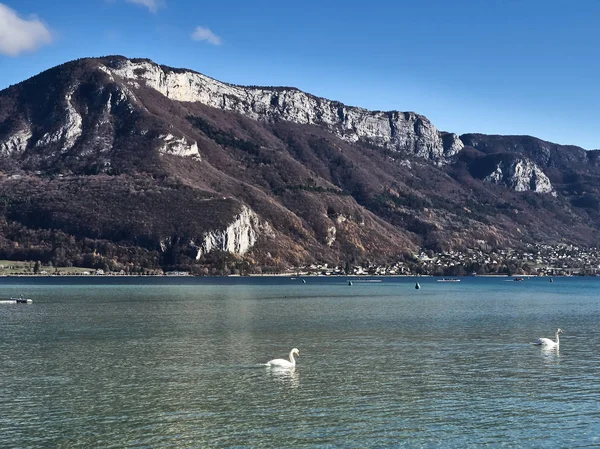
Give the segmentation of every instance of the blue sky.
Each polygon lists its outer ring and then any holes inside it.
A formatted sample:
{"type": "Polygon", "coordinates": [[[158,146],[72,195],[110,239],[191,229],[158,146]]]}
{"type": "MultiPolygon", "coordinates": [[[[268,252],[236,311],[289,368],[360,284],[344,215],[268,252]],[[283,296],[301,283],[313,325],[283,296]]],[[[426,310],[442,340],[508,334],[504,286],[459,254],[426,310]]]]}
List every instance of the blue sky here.
{"type": "Polygon", "coordinates": [[[597,77],[600,64],[600,35],[597,31],[600,2],[581,0],[575,3],[555,0],[468,0],[373,1],[305,0],[301,2],[224,0],[217,2],[162,0],[64,0],[57,2],[34,0],[0,0],[0,89],[23,80],[53,66],[80,57],[119,54],[130,57],[145,57],[166,65],[189,68],[221,80],[237,84],[294,86],[311,93],[368,109],[414,111],[426,115],[439,129],[459,133],[528,134],[558,143],[579,145],[587,149],[600,148],[600,84],[597,77]]]}

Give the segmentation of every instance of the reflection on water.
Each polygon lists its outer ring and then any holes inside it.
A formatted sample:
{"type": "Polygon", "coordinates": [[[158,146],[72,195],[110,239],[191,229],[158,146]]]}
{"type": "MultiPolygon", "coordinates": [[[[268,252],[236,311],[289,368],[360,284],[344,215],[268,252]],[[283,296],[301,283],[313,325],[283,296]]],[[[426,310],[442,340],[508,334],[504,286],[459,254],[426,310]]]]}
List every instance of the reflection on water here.
{"type": "Polygon", "coordinates": [[[214,447],[218,448],[305,447],[473,447],[506,445],[513,447],[600,447],[598,373],[600,340],[598,282],[579,280],[513,283],[492,279],[469,279],[450,285],[423,278],[417,292],[412,279],[377,283],[356,283],[350,290],[344,282],[314,279],[306,284],[278,279],[269,285],[264,279],[215,285],[187,281],[180,285],[100,285],[29,285],[26,293],[36,298],[32,306],[0,310],[0,447],[214,447]],[[303,352],[294,370],[279,370],[260,364],[294,346],[303,352]],[[560,351],[529,345],[533,336],[545,334],[559,324],[570,330],[561,339],[560,351]],[[531,416],[544,416],[553,426],[542,426],[531,416]]]}
{"type": "Polygon", "coordinates": [[[560,361],[560,352],[558,347],[541,347],[540,351],[543,361],[548,364],[558,364],[560,361]]]}
{"type": "Polygon", "coordinates": [[[266,367],[266,375],[274,381],[280,382],[293,388],[298,388],[300,384],[299,379],[300,379],[300,375],[296,368],[274,368],[266,367]]]}

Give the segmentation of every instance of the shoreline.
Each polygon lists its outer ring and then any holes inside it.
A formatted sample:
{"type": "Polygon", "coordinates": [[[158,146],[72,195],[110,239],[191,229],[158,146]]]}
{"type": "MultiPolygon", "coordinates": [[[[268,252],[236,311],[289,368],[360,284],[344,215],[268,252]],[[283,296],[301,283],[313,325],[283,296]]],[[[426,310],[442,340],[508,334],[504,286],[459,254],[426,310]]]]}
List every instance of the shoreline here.
{"type": "MultiPolygon", "coordinates": [[[[390,274],[381,275],[377,274],[315,274],[279,273],[274,274],[214,275],[202,275],[180,274],[176,275],[162,274],[87,274],[89,275],[78,274],[0,274],[0,278],[91,278],[195,278],[222,278],[275,277],[280,278],[289,277],[294,279],[311,278],[449,278],[449,276],[424,275],[390,274]]],[[[600,275],[545,275],[525,274],[519,275],[497,274],[483,274],[476,275],[450,276],[450,278],[457,279],[480,278],[555,278],[578,277],[599,277],[600,275]]]]}

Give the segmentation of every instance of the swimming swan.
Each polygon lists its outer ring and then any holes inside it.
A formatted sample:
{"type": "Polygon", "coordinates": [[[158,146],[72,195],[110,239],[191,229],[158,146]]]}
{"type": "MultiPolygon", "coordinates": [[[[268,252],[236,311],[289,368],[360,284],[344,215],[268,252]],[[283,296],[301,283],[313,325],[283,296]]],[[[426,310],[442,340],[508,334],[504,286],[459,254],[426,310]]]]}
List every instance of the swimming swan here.
{"type": "Polygon", "coordinates": [[[559,334],[563,333],[562,329],[559,328],[556,332],[555,337],[556,337],[556,341],[554,341],[548,338],[540,338],[533,344],[543,346],[547,348],[554,347],[558,348],[559,346],[559,334]]]}
{"type": "Polygon", "coordinates": [[[289,354],[289,361],[284,359],[275,359],[271,360],[264,365],[275,368],[294,368],[296,364],[294,357],[294,355],[299,356],[299,351],[297,348],[293,348],[289,354]]]}

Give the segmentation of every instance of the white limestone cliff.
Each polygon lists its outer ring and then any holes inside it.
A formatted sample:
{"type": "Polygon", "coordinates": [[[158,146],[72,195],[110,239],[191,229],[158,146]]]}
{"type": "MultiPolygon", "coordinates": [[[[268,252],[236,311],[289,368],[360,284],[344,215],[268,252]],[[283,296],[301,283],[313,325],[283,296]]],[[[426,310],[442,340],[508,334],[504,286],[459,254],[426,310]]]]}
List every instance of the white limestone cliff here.
{"type": "Polygon", "coordinates": [[[517,191],[533,191],[539,193],[550,193],[556,197],[556,193],[549,179],[541,169],[532,161],[528,159],[518,158],[508,162],[499,162],[494,171],[483,179],[486,181],[507,186],[517,191]]]}
{"type": "Polygon", "coordinates": [[[82,135],[82,118],[75,108],[72,104],[72,97],[74,89],[65,96],[65,116],[63,124],[58,129],[51,133],[44,134],[35,144],[36,147],[44,146],[49,144],[63,141],[62,152],[65,152],[72,148],[76,141],[82,135]]]}
{"type": "Polygon", "coordinates": [[[464,147],[457,135],[440,133],[427,118],[416,113],[395,111],[383,112],[348,106],[338,102],[316,97],[293,88],[244,87],[226,84],[196,72],[168,69],[146,60],[131,61],[120,57],[99,68],[114,78],[119,77],[134,88],[143,84],[161,93],[170,99],[185,102],[199,102],[205,105],[239,113],[256,120],[269,121],[283,120],[297,123],[322,126],[346,141],[355,142],[362,140],[396,151],[404,151],[437,163],[444,163],[464,147]]]}
{"type": "Polygon", "coordinates": [[[257,214],[248,207],[243,205],[240,212],[230,224],[224,228],[212,230],[205,233],[200,241],[192,242],[192,246],[197,249],[197,254],[196,259],[200,259],[204,255],[215,249],[235,254],[242,255],[246,253],[256,242],[261,233],[271,233],[270,226],[266,223],[261,221],[257,214]]]}
{"type": "Polygon", "coordinates": [[[335,226],[329,226],[328,228],[327,226],[327,231],[326,242],[327,246],[331,247],[335,241],[336,239],[337,230],[335,226]]]}
{"type": "Polygon", "coordinates": [[[160,154],[170,154],[182,157],[191,157],[197,160],[201,159],[198,148],[197,142],[192,143],[188,143],[185,137],[177,138],[171,134],[164,135],[159,136],[164,142],[159,149],[160,154]]]}

